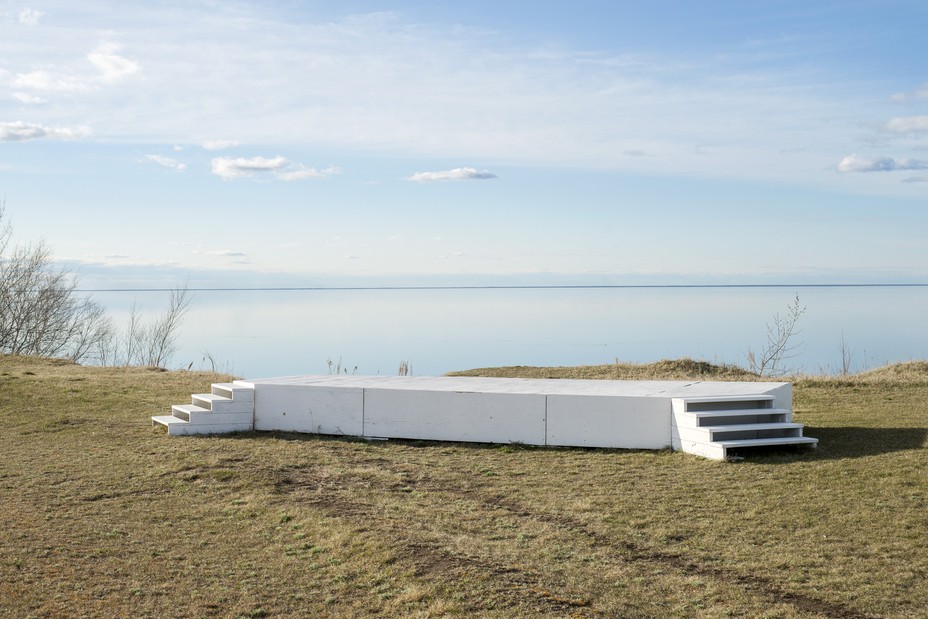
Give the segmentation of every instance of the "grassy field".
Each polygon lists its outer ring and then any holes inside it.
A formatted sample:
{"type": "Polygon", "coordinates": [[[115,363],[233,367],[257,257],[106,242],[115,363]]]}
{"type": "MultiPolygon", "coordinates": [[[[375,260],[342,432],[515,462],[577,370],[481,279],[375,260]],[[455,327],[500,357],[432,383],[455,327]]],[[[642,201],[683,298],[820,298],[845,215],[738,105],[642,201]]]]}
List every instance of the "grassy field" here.
{"type": "MultiPolygon", "coordinates": [[[[842,380],[806,378],[795,381],[795,415],[821,443],[818,450],[751,454],[744,461],[721,463],[673,452],[564,449],[390,441],[372,442],[277,433],[170,439],[148,421],[224,377],[202,373],[78,367],[61,362],[0,356],[0,617],[827,617],[927,617],[928,601],[928,363],[912,363],[842,380]]],[[[590,368],[500,368],[482,374],[624,378],[738,378],[737,370],[689,362],[666,362],[646,367],[613,365],[590,368]]]]}

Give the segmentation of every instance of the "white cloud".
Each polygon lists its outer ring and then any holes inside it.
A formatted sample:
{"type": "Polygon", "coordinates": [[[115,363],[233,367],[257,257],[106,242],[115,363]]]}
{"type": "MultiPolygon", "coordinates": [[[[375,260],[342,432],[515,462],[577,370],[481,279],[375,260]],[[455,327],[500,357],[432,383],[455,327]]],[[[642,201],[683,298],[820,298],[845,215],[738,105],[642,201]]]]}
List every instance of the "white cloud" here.
{"type": "Polygon", "coordinates": [[[211,151],[233,148],[239,145],[239,141],[229,140],[207,140],[202,143],[202,148],[211,151]]]}
{"type": "Polygon", "coordinates": [[[255,173],[270,172],[284,168],[290,164],[289,160],[281,156],[271,158],[257,157],[249,158],[237,158],[221,157],[212,159],[212,170],[214,174],[226,179],[249,177],[255,173]]]}
{"type": "MultiPolygon", "coordinates": [[[[43,18],[40,27],[51,32],[41,40],[32,28],[16,27],[0,43],[3,65],[22,85],[11,88],[32,95],[85,93],[42,110],[45,125],[68,125],[75,118],[100,118],[93,127],[106,138],[132,137],[142,143],[187,143],[215,149],[231,147],[230,135],[245,144],[273,145],[274,150],[309,144],[323,152],[387,153],[416,159],[590,166],[646,173],[744,177],[832,183],[835,177],[820,172],[833,163],[835,148],[847,148],[849,127],[873,117],[873,90],[845,92],[843,80],[824,80],[815,63],[783,45],[783,66],[691,56],[676,49],[637,50],[626,45],[596,49],[568,43],[549,44],[544,35],[471,28],[447,21],[418,22],[399,13],[342,17],[343,10],[314,8],[317,3],[299,3],[300,11],[252,1],[231,3],[124,3],[117,12],[105,3],[80,3],[58,19],[43,18]],[[104,87],[110,82],[135,77],[131,97],[104,87]],[[701,156],[694,146],[708,143],[714,147],[701,156]],[[807,146],[802,156],[778,156],[807,146]],[[100,40],[123,42],[122,49],[100,40]]],[[[283,178],[313,178],[312,172],[287,169],[283,178]]],[[[883,121],[909,112],[896,111],[878,115],[883,121]]],[[[426,171],[413,177],[418,183],[433,180],[426,171]]],[[[243,175],[232,166],[224,169],[234,177],[243,175]]]]}
{"type": "Polygon", "coordinates": [[[837,171],[842,173],[855,172],[883,172],[909,170],[919,170],[928,169],[928,161],[923,161],[906,158],[895,159],[887,157],[867,158],[853,154],[843,158],[836,166],[837,171]]]}
{"type": "Polygon", "coordinates": [[[317,178],[321,178],[340,173],[340,169],[336,167],[330,167],[323,170],[318,170],[314,168],[308,168],[299,166],[291,170],[282,170],[275,173],[275,177],[281,180],[288,181],[300,180],[317,178]]]}
{"type": "Polygon", "coordinates": [[[894,118],[887,122],[885,126],[888,131],[899,134],[904,134],[924,132],[928,132],[928,115],[922,115],[920,116],[915,116],[894,118]]]}
{"type": "Polygon", "coordinates": [[[43,98],[25,93],[19,92],[15,92],[11,95],[13,99],[23,104],[30,105],[42,104],[47,103],[47,100],[43,98]]]}
{"type": "Polygon", "coordinates": [[[213,173],[225,179],[249,177],[257,173],[268,173],[278,180],[289,181],[326,177],[340,172],[339,168],[330,167],[320,171],[314,168],[308,168],[300,164],[295,164],[288,159],[279,155],[273,158],[256,157],[250,158],[239,158],[221,157],[212,159],[212,169],[213,173]]]}
{"type": "Polygon", "coordinates": [[[468,167],[458,168],[445,171],[435,172],[418,172],[414,174],[406,179],[415,182],[427,182],[446,181],[469,180],[481,180],[498,178],[496,175],[486,170],[478,171],[477,169],[468,167]]]}
{"type": "Polygon", "coordinates": [[[29,8],[20,9],[19,16],[19,21],[21,24],[34,26],[38,24],[40,19],[46,14],[42,11],[29,8]]]}
{"type": "Polygon", "coordinates": [[[15,76],[11,82],[11,86],[15,88],[21,88],[45,91],[66,92],[86,92],[91,89],[84,81],[72,76],[60,75],[56,75],[44,70],[39,70],[26,73],[20,73],[15,76]]]}
{"type": "Polygon", "coordinates": [[[244,257],[248,256],[247,252],[242,251],[238,250],[213,250],[211,251],[203,252],[207,255],[221,257],[244,257]]]}
{"type": "Polygon", "coordinates": [[[0,142],[26,141],[45,138],[49,139],[72,140],[90,136],[91,132],[88,127],[82,126],[74,128],[64,128],[46,127],[39,124],[16,121],[14,122],[0,123],[0,142]]]}
{"type": "Polygon", "coordinates": [[[904,102],[916,99],[928,99],[928,82],[926,82],[913,92],[907,92],[892,94],[891,100],[895,102],[904,102]]]}
{"type": "Polygon", "coordinates": [[[928,183],[928,177],[910,177],[903,179],[902,183],[928,183]]]}
{"type": "Polygon", "coordinates": [[[145,155],[145,160],[155,163],[163,167],[179,171],[185,171],[187,168],[186,164],[180,162],[175,159],[158,155],[150,154],[145,155]]]}
{"type": "Polygon", "coordinates": [[[96,49],[86,56],[102,73],[101,79],[108,83],[117,81],[137,73],[141,70],[140,65],[116,53],[122,48],[119,44],[104,41],[96,49]]]}

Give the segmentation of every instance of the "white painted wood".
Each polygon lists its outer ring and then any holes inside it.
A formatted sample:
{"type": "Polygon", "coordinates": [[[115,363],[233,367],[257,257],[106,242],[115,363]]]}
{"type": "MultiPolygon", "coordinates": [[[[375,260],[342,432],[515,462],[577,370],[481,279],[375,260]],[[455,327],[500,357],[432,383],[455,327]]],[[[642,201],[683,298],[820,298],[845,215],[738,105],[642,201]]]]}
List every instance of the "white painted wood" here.
{"type": "Polygon", "coordinates": [[[743,424],[736,426],[718,426],[694,428],[686,427],[679,427],[674,429],[674,436],[678,437],[683,441],[704,442],[706,443],[737,439],[776,438],[801,437],[802,424],[775,424],[743,424]]]}
{"type": "Polygon", "coordinates": [[[668,431],[671,421],[671,412],[665,399],[652,397],[580,396],[574,395],[548,395],[547,400],[547,445],[616,448],[659,449],[671,446],[668,431]]]}
{"type": "Polygon", "coordinates": [[[574,446],[660,449],[668,446],[713,459],[723,459],[731,446],[794,444],[814,444],[818,441],[802,436],[802,424],[791,424],[792,388],[788,383],[725,383],[719,382],[556,380],[449,377],[294,376],[213,384],[209,394],[193,394],[191,404],[172,407],[174,415],[153,417],[153,422],[168,426],[168,434],[216,433],[247,430],[278,430],[371,437],[574,446]]]}
{"type": "Polygon", "coordinates": [[[192,394],[192,404],[206,408],[215,413],[253,413],[253,403],[249,401],[234,400],[229,398],[211,393],[192,394]]]}
{"type": "Polygon", "coordinates": [[[273,430],[356,436],[364,436],[363,419],[363,390],[359,388],[336,388],[265,383],[255,390],[255,430],[273,430]]]}
{"type": "Polygon", "coordinates": [[[747,417],[767,417],[787,415],[790,411],[782,408],[766,408],[744,409],[740,409],[722,410],[711,410],[695,412],[684,412],[676,414],[695,419],[703,420],[701,419],[721,418],[722,423],[727,418],[746,416],[747,417]]]}
{"type": "Polygon", "coordinates": [[[476,442],[545,444],[545,396],[537,394],[491,393],[373,388],[364,390],[364,436],[398,438],[476,442]]]}
{"type": "Polygon", "coordinates": [[[210,414],[210,410],[196,405],[188,404],[184,405],[172,405],[172,415],[187,422],[191,414],[202,413],[210,414]]]}
{"type": "Polygon", "coordinates": [[[192,424],[173,416],[165,415],[167,416],[152,416],[153,425],[158,424],[166,426],[169,435],[174,436],[182,435],[205,434],[219,434],[235,432],[248,431],[252,429],[250,423],[197,424],[192,424]]]}
{"type": "Polygon", "coordinates": [[[713,443],[700,443],[689,441],[683,441],[679,450],[687,453],[697,455],[710,459],[717,460],[726,460],[726,448],[713,443]]]}
{"type": "Polygon", "coordinates": [[[743,447],[774,446],[797,444],[801,444],[813,446],[817,446],[818,439],[810,437],[789,437],[785,438],[775,438],[725,441],[717,441],[716,444],[728,449],[743,447]]]}
{"type": "Polygon", "coordinates": [[[254,389],[250,386],[242,386],[235,383],[214,383],[211,387],[211,392],[215,395],[225,397],[243,403],[253,404],[254,389]]]}
{"type": "Polygon", "coordinates": [[[254,415],[250,412],[242,413],[216,413],[195,405],[174,405],[172,408],[172,414],[180,419],[185,420],[194,425],[227,424],[252,424],[254,415]]]}

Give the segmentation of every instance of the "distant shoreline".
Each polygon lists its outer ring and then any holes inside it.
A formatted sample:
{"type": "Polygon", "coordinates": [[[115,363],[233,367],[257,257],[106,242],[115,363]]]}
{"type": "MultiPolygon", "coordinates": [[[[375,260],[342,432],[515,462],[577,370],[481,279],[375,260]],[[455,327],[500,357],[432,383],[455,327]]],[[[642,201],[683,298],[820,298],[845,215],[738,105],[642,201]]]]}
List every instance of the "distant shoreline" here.
{"type": "MultiPolygon", "coordinates": [[[[928,287],[928,283],[856,283],[810,284],[656,284],[602,285],[588,284],[566,285],[425,285],[393,286],[329,286],[267,287],[218,287],[188,288],[192,292],[277,292],[300,291],[387,291],[452,290],[560,290],[583,289],[765,289],[781,289],[785,288],[802,289],[831,288],[919,288],[928,287]]],[[[170,292],[176,288],[161,287],[159,288],[81,288],[76,290],[83,293],[148,292],[170,292]]]]}

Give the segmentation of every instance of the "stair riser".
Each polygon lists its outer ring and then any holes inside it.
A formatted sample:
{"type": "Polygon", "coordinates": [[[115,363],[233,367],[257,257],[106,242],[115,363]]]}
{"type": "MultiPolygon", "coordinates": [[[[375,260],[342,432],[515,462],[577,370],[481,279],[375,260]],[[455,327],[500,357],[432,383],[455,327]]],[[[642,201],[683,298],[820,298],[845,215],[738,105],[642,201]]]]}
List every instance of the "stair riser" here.
{"type": "Polygon", "coordinates": [[[233,400],[211,400],[194,395],[191,400],[193,404],[210,410],[214,413],[253,413],[253,403],[249,402],[241,402],[233,400]]]}
{"type": "Polygon", "coordinates": [[[186,421],[192,425],[203,425],[232,423],[236,424],[249,423],[253,423],[253,414],[249,412],[247,413],[216,413],[210,412],[198,413],[194,412],[190,413],[173,409],[175,416],[186,421]]]}
{"type": "Polygon", "coordinates": [[[172,436],[204,434],[218,434],[236,432],[244,432],[253,430],[251,424],[206,424],[202,425],[180,424],[172,424],[168,426],[168,434],[172,436]]]}
{"type": "Polygon", "coordinates": [[[691,441],[705,443],[728,440],[741,440],[771,438],[802,438],[802,428],[791,428],[756,430],[724,431],[715,431],[704,429],[678,428],[673,437],[678,438],[682,441],[691,441]]]}
{"type": "Polygon", "coordinates": [[[678,425],[690,427],[709,427],[729,425],[761,424],[778,423],[790,423],[789,415],[781,413],[775,414],[742,415],[703,417],[696,417],[689,415],[683,415],[678,417],[678,425]]]}
{"type": "Polygon", "coordinates": [[[249,388],[237,387],[227,387],[223,385],[215,384],[211,386],[211,392],[212,394],[228,398],[238,402],[253,404],[254,396],[254,390],[249,388]]]}

